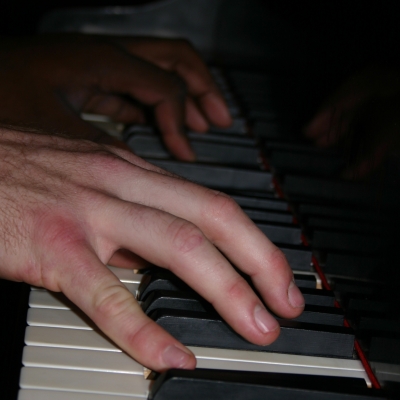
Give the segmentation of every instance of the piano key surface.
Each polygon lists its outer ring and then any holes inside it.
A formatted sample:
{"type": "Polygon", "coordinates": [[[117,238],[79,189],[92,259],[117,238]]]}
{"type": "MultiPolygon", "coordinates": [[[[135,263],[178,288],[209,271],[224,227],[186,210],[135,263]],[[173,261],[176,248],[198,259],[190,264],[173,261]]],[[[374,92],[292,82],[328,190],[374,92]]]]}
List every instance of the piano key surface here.
{"type": "MultiPolygon", "coordinates": [[[[36,376],[42,383],[31,383],[36,389],[21,389],[21,397],[41,393],[41,385],[47,385],[46,389],[64,396],[67,390],[100,393],[99,389],[90,383],[107,373],[107,365],[111,366],[111,374],[120,374],[141,376],[142,367],[130,359],[117,347],[83,319],[76,314],[71,305],[54,295],[46,296],[42,290],[32,291],[31,307],[39,309],[30,313],[28,320],[32,325],[43,324],[48,326],[28,326],[26,333],[27,348],[33,348],[24,354],[26,365],[23,376],[27,384],[36,376]],[[71,378],[76,370],[84,372],[89,377],[88,384],[79,383],[77,388],[62,382],[63,371],[71,371],[71,378]],[[48,385],[47,376],[43,376],[47,369],[56,370],[54,380],[59,386],[48,385]],[[48,307],[48,322],[38,321],[38,317],[48,307]],[[64,361],[52,360],[51,351],[59,352],[64,361]],[[80,363],[80,359],[87,353],[91,353],[84,362],[80,363]],[[69,317],[59,321],[62,315],[69,317]],[[103,355],[107,361],[99,361],[103,355]],[[43,368],[41,373],[33,370],[43,368]]],[[[219,166],[205,166],[169,161],[152,160],[157,164],[176,173],[183,173],[188,178],[215,188],[241,192],[232,195],[242,207],[250,207],[248,213],[255,220],[259,219],[259,226],[277,242],[281,241],[287,246],[285,254],[297,252],[294,261],[301,250],[305,255],[304,270],[314,273],[311,264],[311,252],[307,248],[298,250],[302,242],[301,229],[287,219],[278,221],[279,218],[288,217],[289,204],[285,201],[273,199],[272,178],[270,172],[219,166]],[[287,236],[280,236],[279,230],[291,233],[287,236]]],[[[199,367],[214,369],[273,372],[289,374],[307,374],[363,378],[370,386],[371,383],[359,360],[265,352],[197,347],[191,347],[197,358],[199,367]]],[[[337,195],[335,191],[350,187],[333,181],[328,182],[314,178],[293,177],[289,176],[284,181],[289,194],[294,198],[313,196],[331,201],[332,198],[354,202],[360,189],[349,189],[349,193],[337,195]],[[310,183],[319,183],[324,195],[316,194],[310,183]],[[305,188],[299,187],[299,182],[305,182],[305,188]]],[[[128,286],[131,292],[135,293],[142,278],[140,274],[133,275],[132,271],[110,268],[112,272],[128,286]]],[[[294,209],[301,210],[297,217],[302,217],[304,211],[329,216],[333,206],[325,205],[306,208],[298,204],[294,209]]],[[[328,232],[331,236],[322,244],[323,249],[328,251],[328,260],[332,250],[343,250],[342,246],[343,232],[336,245],[330,243],[333,234],[328,232]]],[[[381,376],[390,377],[396,376],[396,369],[384,368],[382,363],[375,363],[375,368],[381,367],[381,376]]],[[[305,299],[311,300],[314,296],[319,303],[324,301],[323,291],[319,289],[320,294],[316,294],[314,288],[314,292],[305,290],[305,299]]],[[[351,210],[347,212],[345,208],[341,215],[365,219],[363,212],[351,210]]],[[[333,306],[334,297],[330,294],[326,296],[324,305],[333,306]]],[[[336,280],[338,287],[342,284],[342,290],[347,290],[340,281],[336,280]]],[[[139,384],[147,390],[149,382],[139,384]]],[[[118,395],[128,396],[122,388],[118,395]]],[[[358,247],[351,250],[359,250],[365,243],[358,247]]],[[[86,396],[80,392],[77,396],[86,396]]],[[[136,395],[142,396],[142,391],[136,395]]]]}

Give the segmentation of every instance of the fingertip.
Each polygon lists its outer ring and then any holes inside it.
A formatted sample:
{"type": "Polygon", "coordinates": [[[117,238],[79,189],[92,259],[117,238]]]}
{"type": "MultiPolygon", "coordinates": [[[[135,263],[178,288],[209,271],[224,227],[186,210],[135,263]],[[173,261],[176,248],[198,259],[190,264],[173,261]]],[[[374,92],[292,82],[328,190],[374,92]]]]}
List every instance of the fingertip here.
{"type": "Polygon", "coordinates": [[[164,363],[167,369],[175,368],[182,369],[194,369],[196,366],[196,359],[193,353],[188,349],[183,346],[179,346],[174,344],[167,347],[164,351],[162,357],[164,363]]]}
{"type": "Polygon", "coordinates": [[[172,154],[174,156],[178,159],[183,161],[192,162],[196,161],[196,155],[190,145],[184,133],[176,133],[173,135],[164,135],[165,144],[166,146],[172,154]]]}
{"type": "Polygon", "coordinates": [[[222,97],[217,94],[213,92],[209,92],[203,96],[200,100],[201,105],[210,121],[213,124],[220,127],[229,127],[232,123],[232,119],[227,106],[224,101],[222,97]]]}
{"type": "Polygon", "coordinates": [[[209,129],[209,125],[206,119],[193,101],[189,99],[187,102],[186,111],[186,125],[191,129],[198,132],[205,132],[209,129]]]}

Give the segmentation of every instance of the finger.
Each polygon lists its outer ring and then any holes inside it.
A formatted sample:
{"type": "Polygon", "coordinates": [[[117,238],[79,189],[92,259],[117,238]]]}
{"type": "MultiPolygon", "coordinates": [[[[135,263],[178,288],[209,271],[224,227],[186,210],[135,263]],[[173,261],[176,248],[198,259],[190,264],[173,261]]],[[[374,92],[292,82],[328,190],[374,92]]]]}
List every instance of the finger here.
{"type": "Polygon", "coordinates": [[[116,95],[98,93],[91,96],[81,110],[84,112],[109,116],[114,121],[124,123],[134,123],[145,124],[145,117],[143,111],[138,107],[116,95]]]}
{"type": "Polygon", "coordinates": [[[201,108],[205,115],[212,124],[223,127],[227,127],[231,125],[232,121],[228,108],[207,67],[204,62],[189,42],[184,40],[172,40],[145,38],[143,39],[120,38],[117,40],[130,52],[159,66],[160,67],[176,73],[185,81],[189,94],[196,98],[201,108]]]}
{"type": "MultiPolygon", "coordinates": [[[[65,295],[87,314],[100,329],[113,341],[137,361],[146,366],[157,371],[161,371],[172,368],[195,368],[195,359],[192,353],[145,315],[131,294],[122,284],[102,263],[92,251],[79,245],[74,249],[71,257],[64,260],[64,265],[60,265],[63,271],[58,285],[65,295]]],[[[58,264],[61,258],[57,257],[58,264]]]]}
{"type": "Polygon", "coordinates": [[[186,125],[192,130],[199,132],[205,132],[208,130],[209,126],[207,121],[198,107],[192,99],[189,96],[186,101],[186,125]]]}
{"type": "MultiPolygon", "coordinates": [[[[198,227],[210,242],[214,244],[231,260],[233,264],[252,277],[254,283],[268,306],[278,314],[284,317],[291,318],[300,314],[304,305],[304,300],[299,290],[292,282],[293,274],[283,254],[265,236],[243,212],[237,204],[227,196],[178,178],[163,175],[143,169],[137,169],[133,172],[127,164],[126,170],[114,171],[113,180],[105,176],[102,180],[103,184],[123,199],[160,209],[191,222],[198,227]],[[127,182],[134,176],[135,185],[126,184],[122,187],[115,183],[123,179],[127,182]]],[[[143,255],[132,249],[131,250],[145,258],[143,255]]]]}
{"type": "Polygon", "coordinates": [[[194,160],[195,156],[184,134],[183,129],[185,114],[185,107],[186,91],[184,83],[177,77],[145,61],[133,57],[120,51],[116,52],[114,48],[112,60],[107,62],[103,69],[105,70],[104,75],[100,76],[100,91],[107,93],[117,93],[126,94],[144,104],[153,108],[158,127],[162,134],[165,142],[167,146],[175,156],[188,161],[194,160]],[[106,71],[112,71],[117,69],[119,74],[110,74],[106,71]]]}
{"type": "Polygon", "coordinates": [[[112,199],[107,206],[108,211],[103,219],[101,226],[97,226],[98,231],[107,241],[128,249],[155,264],[169,269],[181,278],[215,307],[219,314],[240,334],[248,340],[261,345],[269,344],[279,336],[279,324],[268,312],[244,279],[234,270],[230,264],[195,225],[163,211],[135,204],[126,203],[122,206],[121,201],[112,199]]]}
{"type": "Polygon", "coordinates": [[[120,268],[133,269],[141,269],[146,268],[150,265],[147,261],[135,254],[125,249],[121,249],[115,252],[107,264],[120,268]]]}

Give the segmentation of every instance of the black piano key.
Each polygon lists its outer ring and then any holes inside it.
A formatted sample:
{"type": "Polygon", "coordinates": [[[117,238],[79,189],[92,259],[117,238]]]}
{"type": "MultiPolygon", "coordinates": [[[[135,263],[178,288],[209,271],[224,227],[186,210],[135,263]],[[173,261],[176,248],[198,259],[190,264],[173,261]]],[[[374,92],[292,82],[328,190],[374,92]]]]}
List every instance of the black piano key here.
{"type": "Polygon", "coordinates": [[[341,299],[343,296],[348,298],[347,294],[358,294],[367,296],[380,295],[396,297],[396,293],[393,292],[393,288],[383,285],[377,283],[371,282],[358,281],[350,279],[338,278],[334,277],[331,281],[334,291],[337,292],[341,299]],[[391,293],[388,292],[391,291],[391,293]]]}
{"type": "Polygon", "coordinates": [[[253,138],[249,136],[245,136],[233,135],[227,133],[219,132],[213,132],[201,133],[188,131],[187,133],[187,137],[192,140],[198,141],[202,141],[210,143],[228,144],[235,145],[239,145],[243,147],[248,147],[253,148],[257,146],[257,141],[253,138]]]}
{"type": "Polygon", "coordinates": [[[272,223],[262,223],[256,222],[257,227],[269,238],[272,242],[277,243],[293,245],[301,245],[302,241],[301,237],[302,233],[301,228],[295,225],[272,223]]]}
{"type": "MultiPolygon", "coordinates": [[[[207,302],[199,296],[192,293],[188,293],[173,291],[161,291],[153,291],[147,296],[145,301],[141,305],[144,312],[148,315],[154,310],[158,309],[179,310],[205,312],[213,311],[211,304],[207,302]]],[[[291,320],[301,322],[326,325],[343,326],[344,318],[344,314],[340,309],[331,307],[325,307],[306,304],[304,309],[301,315],[291,320]]],[[[275,317],[278,319],[283,319],[278,316],[275,317]]]]}
{"type": "Polygon", "coordinates": [[[144,274],[140,284],[139,285],[137,293],[137,299],[144,302],[152,291],[157,291],[161,290],[185,292],[194,293],[193,289],[191,289],[188,285],[178,278],[171,274],[166,271],[159,271],[146,274],[144,274]]]}
{"type": "Polygon", "coordinates": [[[279,320],[281,332],[277,340],[268,346],[259,346],[248,342],[231,329],[216,313],[192,312],[180,310],[165,310],[158,309],[148,315],[163,328],[182,343],[188,346],[194,346],[218,348],[274,352],[315,356],[349,358],[353,358],[354,338],[354,333],[352,329],[338,326],[321,325],[285,320],[279,320]]]}
{"type": "Polygon", "coordinates": [[[311,234],[310,241],[314,249],[321,249],[325,250],[348,251],[366,253],[377,253],[382,246],[381,239],[375,235],[364,235],[360,233],[337,232],[328,230],[314,229],[311,234]]]}
{"type": "Polygon", "coordinates": [[[378,226],[376,224],[369,222],[351,220],[334,218],[315,217],[311,217],[302,221],[307,229],[311,229],[311,230],[319,228],[325,230],[334,230],[354,232],[359,232],[366,233],[364,232],[374,233],[378,230],[378,226]]]}
{"type": "MultiPolygon", "coordinates": [[[[328,307],[306,304],[304,308],[303,313],[299,316],[290,320],[294,321],[325,325],[344,326],[344,315],[343,311],[338,308],[332,307],[328,307]]],[[[282,318],[277,317],[278,320],[282,318]]]]}
{"type": "MultiPolygon", "coordinates": [[[[196,293],[187,284],[173,274],[168,271],[160,269],[144,275],[138,288],[137,295],[138,300],[145,301],[147,297],[151,292],[160,290],[177,291],[187,293],[196,293]]],[[[316,287],[316,281],[314,276],[294,274],[294,279],[297,286],[301,289],[312,289],[316,287]]],[[[252,284],[248,277],[245,278],[252,287],[252,284]]]]}
{"type": "Polygon", "coordinates": [[[369,340],[368,351],[368,360],[371,362],[380,362],[392,364],[400,364],[400,337],[394,337],[374,336],[369,340]]]}
{"type": "Polygon", "coordinates": [[[341,180],[329,180],[317,178],[293,175],[285,175],[283,183],[283,189],[287,196],[293,200],[308,199],[312,199],[316,201],[328,201],[337,204],[338,202],[352,204],[369,204],[373,203],[374,199],[372,188],[360,183],[349,182],[341,180]]]}
{"type": "Polygon", "coordinates": [[[252,372],[195,369],[191,371],[183,370],[170,370],[158,376],[150,390],[149,400],[184,400],[188,399],[195,400],[219,400],[223,399],[236,400],[264,399],[273,400],[341,400],[345,399],[352,400],[359,400],[386,399],[386,394],[381,391],[367,388],[364,380],[355,378],[332,377],[252,372]]]}
{"type": "Polygon", "coordinates": [[[263,198],[232,194],[231,196],[241,207],[246,208],[260,210],[271,210],[284,211],[288,211],[289,207],[288,203],[286,201],[277,199],[263,198]]]}
{"type": "Polygon", "coordinates": [[[296,285],[300,288],[316,288],[317,284],[315,275],[303,275],[295,273],[294,274],[294,278],[296,285]]]}
{"type": "Polygon", "coordinates": [[[339,175],[345,164],[341,158],[333,156],[328,153],[326,154],[321,152],[312,154],[308,153],[304,153],[274,150],[268,155],[269,162],[279,174],[288,174],[292,173],[323,177],[334,177],[339,175]]]}
{"type": "Polygon", "coordinates": [[[334,307],[335,303],[335,297],[332,291],[316,289],[306,288],[300,288],[300,289],[305,300],[305,304],[315,305],[329,307],[334,307]]]}
{"type": "Polygon", "coordinates": [[[381,269],[385,262],[382,259],[369,256],[340,254],[329,252],[323,265],[323,269],[326,274],[331,274],[362,279],[375,278],[379,277],[381,269]]]}
{"type": "MultiPolygon", "coordinates": [[[[196,155],[197,161],[242,167],[259,168],[259,151],[256,147],[252,147],[240,145],[223,143],[212,143],[202,140],[191,139],[189,142],[196,155]]],[[[162,143],[161,138],[155,135],[143,134],[130,135],[126,142],[133,152],[139,156],[145,158],[170,159],[171,155],[162,143]]]]}
{"type": "Polygon", "coordinates": [[[293,224],[293,217],[291,213],[287,212],[270,211],[258,210],[243,208],[243,210],[249,217],[251,219],[256,222],[274,222],[286,224],[293,224]]]}
{"type": "Polygon", "coordinates": [[[314,271],[311,264],[312,260],[312,252],[308,248],[301,246],[295,246],[289,247],[289,245],[282,245],[275,243],[281,250],[284,254],[289,264],[293,270],[304,271],[314,271]]]}
{"type": "Polygon", "coordinates": [[[400,311],[396,305],[389,301],[377,300],[367,299],[363,296],[358,298],[354,295],[347,299],[346,306],[346,311],[353,313],[361,314],[366,313],[374,313],[382,315],[400,315],[400,311]]]}
{"type": "Polygon", "coordinates": [[[347,220],[366,221],[380,221],[383,217],[382,215],[378,215],[367,210],[359,207],[353,208],[337,207],[319,204],[299,204],[296,208],[296,213],[299,217],[310,216],[318,216],[334,218],[338,218],[347,220]]]}
{"type": "Polygon", "coordinates": [[[400,320],[391,318],[388,316],[384,318],[380,318],[376,317],[363,315],[358,317],[353,320],[352,326],[358,331],[369,331],[380,332],[384,333],[385,332],[400,333],[400,320]]]}
{"type": "Polygon", "coordinates": [[[145,301],[142,302],[141,307],[146,314],[150,314],[154,310],[159,309],[180,310],[204,312],[208,311],[212,311],[212,306],[199,296],[197,296],[193,293],[189,293],[174,291],[160,290],[156,290],[150,292],[145,301]]]}
{"type": "Polygon", "coordinates": [[[222,190],[232,189],[248,191],[257,191],[263,193],[272,191],[272,176],[269,172],[255,170],[231,168],[229,167],[202,165],[190,163],[175,161],[151,159],[146,160],[170,172],[181,176],[187,179],[212,188],[216,188],[222,190]]]}

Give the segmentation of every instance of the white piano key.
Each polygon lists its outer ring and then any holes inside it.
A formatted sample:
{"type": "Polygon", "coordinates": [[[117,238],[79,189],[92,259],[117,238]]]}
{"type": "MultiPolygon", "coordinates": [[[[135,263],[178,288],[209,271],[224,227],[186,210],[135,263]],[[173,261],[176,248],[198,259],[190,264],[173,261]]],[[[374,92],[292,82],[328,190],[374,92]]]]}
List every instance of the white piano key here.
{"type": "Polygon", "coordinates": [[[31,326],[38,326],[60,328],[62,328],[93,330],[96,326],[84,313],[78,310],[71,311],[71,310],[48,309],[42,308],[29,308],[27,316],[27,323],[31,326]]]}
{"type": "Polygon", "coordinates": [[[101,333],[97,331],[82,330],[70,329],[27,326],[25,333],[25,342],[27,345],[52,347],[69,348],[106,351],[121,352],[121,351],[111,340],[107,338],[101,333]]]}
{"type": "Polygon", "coordinates": [[[24,347],[22,362],[24,366],[31,367],[53,368],[82,370],[143,375],[144,371],[143,366],[135,361],[125,353],[110,352],[89,350],[46,347],[26,346],[24,347]]]}
{"type": "Polygon", "coordinates": [[[29,297],[29,307],[34,308],[43,308],[56,309],[67,310],[75,307],[71,301],[65,297],[62,293],[52,292],[45,290],[31,290],[29,297]]]}
{"type": "Polygon", "coordinates": [[[18,400],[141,400],[144,398],[141,396],[134,396],[108,395],[85,393],[70,392],[47,390],[23,389],[19,391],[18,400]]]}
{"type": "MultiPolygon", "coordinates": [[[[76,306],[68,299],[62,293],[52,292],[45,290],[36,288],[34,289],[32,288],[29,299],[29,306],[33,308],[43,308],[62,309],[66,310],[71,309],[76,309],[76,306]]],[[[127,289],[131,292],[133,296],[136,296],[136,292],[139,285],[138,283],[123,282],[127,289]]]]}
{"type": "Polygon", "coordinates": [[[348,377],[363,378],[370,387],[371,383],[362,365],[361,361],[355,360],[305,356],[285,354],[221,349],[193,347],[188,347],[196,356],[198,368],[236,370],[247,371],[272,372],[331,376],[348,377]]]}
{"type": "Polygon", "coordinates": [[[321,279],[318,274],[318,273],[310,271],[305,271],[293,270],[293,273],[297,275],[301,275],[314,276],[316,281],[316,289],[322,289],[322,283],[321,279]]]}
{"type": "Polygon", "coordinates": [[[21,371],[20,384],[21,389],[31,389],[54,390],[115,395],[133,395],[146,398],[150,382],[145,380],[143,376],[137,375],[97,372],[44,368],[22,367],[21,371]]]}
{"type": "MultiPolygon", "coordinates": [[[[256,371],[269,371],[320,375],[343,376],[351,376],[365,379],[369,383],[368,378],[359,360],[349,360],[273,353],[192,347],[190,347],[198,359],[198,367],[214,369],[226,369],[256,371]]],[[[26,344],[41,346],[110,351],[121,351],[120,349],[108,341],[95,331],[91,331],[68,329],[31,327],[27,327],[26,344]]]]}
{"type": "Polygon", "coordinates": [[[139,284],[141,281],[143,274],[135,274],[133,270],[121,268],[111,267],[113,266],[107,266],[110,271],[114,273],[121,282],[126,283],[134,283],[139,284]]]}

